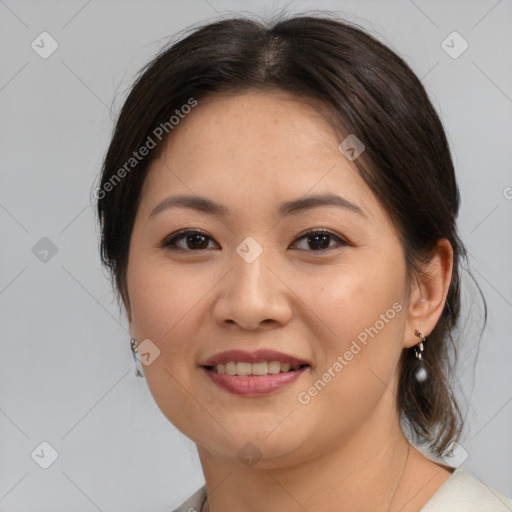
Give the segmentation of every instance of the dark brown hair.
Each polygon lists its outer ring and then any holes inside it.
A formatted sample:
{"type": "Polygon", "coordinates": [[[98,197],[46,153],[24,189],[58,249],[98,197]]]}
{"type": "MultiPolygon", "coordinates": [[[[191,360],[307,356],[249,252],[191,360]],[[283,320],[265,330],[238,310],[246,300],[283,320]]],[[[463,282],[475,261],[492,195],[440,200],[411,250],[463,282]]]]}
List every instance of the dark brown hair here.
{"type": "Polygon", "coordinates": [[[441,455],[449,444],[461,436],[462,418],[450,382],[455,346],[452,334],[460,313],[460,261],[468,258],[456,227],[460,198],[448,143],[442,124],[419,79],[398,55],[356,25],[324,15],[283,17],[271,23],[242,18],[227,19],[202,26],[162,51],[140,71],[120,112],[104,162],[97,196],[97,209],[101,230],[101,257],[125,306],[129,305],[126,277],[130,238],[143,184],[150,164],[157,157],[167,137],[155,137],[158,127],[167,126],[165,134],[172,133],[171,118],[182,108],[215,93],[233,94],[249,90],[283,91],[319,106],[342,140],[353,133],[365,144],[365,150],[354,162],[360,174],[387,212],[399,235],[404,249],[409,278],[421,271],[437,241],[442,238],[448,239],[454,251],[453,275],[443,312],[426,345],[424,358],[430,377],[422,383],[414,378],[419,363],[412,349],[403,350],[397,404],[402,421],[418,442],[427,444],[433,453],[441,455]],[[150,140],[155,147],[135,163],[132,156],[150,140]]]}

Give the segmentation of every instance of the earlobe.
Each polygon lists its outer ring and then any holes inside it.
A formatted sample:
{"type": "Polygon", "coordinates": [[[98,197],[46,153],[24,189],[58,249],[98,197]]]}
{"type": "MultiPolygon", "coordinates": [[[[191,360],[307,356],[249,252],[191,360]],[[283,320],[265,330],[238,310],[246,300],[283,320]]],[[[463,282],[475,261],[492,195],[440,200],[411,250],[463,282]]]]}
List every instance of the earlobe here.
{"type": "Polygon", "coordinates": [[[416,278],[416,284],[411,292],[406,331],[404,335],[404,347],[409,348],[417,345],[418,340],[414,332],[418,331],[427,336],[432,332],[440,318],[445,305],[451,282],[453,263],[453,249],[448,239],[440,239],[431,254],[431,258],[426,268],[416,278]]]}

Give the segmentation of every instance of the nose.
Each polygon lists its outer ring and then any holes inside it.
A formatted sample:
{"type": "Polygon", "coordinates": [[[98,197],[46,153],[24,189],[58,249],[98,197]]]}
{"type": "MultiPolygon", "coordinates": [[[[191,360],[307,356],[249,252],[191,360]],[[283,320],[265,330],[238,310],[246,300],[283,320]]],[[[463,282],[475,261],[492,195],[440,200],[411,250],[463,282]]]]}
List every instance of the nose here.
{"type": "Polygon", "coordinates": [[[216,321],[224,326],[236,324],[244,330],[259,330],[272,329],[284,325],[289,322],[293,314],[291,300],[293,295],[287,285],[285,277],[277,264],[264,249],[262,253],[255,261],[248,262],[236,253],[232,256],[231,269],[217,287],[217,297],[213,310],[216,321]]]}

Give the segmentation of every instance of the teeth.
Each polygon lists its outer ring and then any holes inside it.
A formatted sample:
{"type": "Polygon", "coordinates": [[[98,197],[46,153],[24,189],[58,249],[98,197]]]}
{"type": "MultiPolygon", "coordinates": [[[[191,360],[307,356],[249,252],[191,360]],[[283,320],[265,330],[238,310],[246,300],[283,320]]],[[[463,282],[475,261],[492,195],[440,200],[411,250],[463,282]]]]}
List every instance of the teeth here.
{"type": "Polygon", "coordinates": [[[271,361],[267,363],[268,372],[269,374],[273,374],[280,373],[282,363],[281,363],[278,361],[271,361]]]}
{"type": "Polygon", "coordinates": [[[258,362],[254,363],[246,362],[236,362],[232,361],[224,364],[217,364],[211,369],[218,373],[225,373],[229,375],[237,375],[241,376],[256,375],[258,376],[263,375],[282,373],[292,370],[297,370],[302,366],[299,364],[290,365],[289,363],[282,363],[278,361],[258,362]]]}
{"type": "Polygon", "coordinates": [[[237,375],[249,375],[251,374],[252,364],[247,362],[238,362],[240,363],[236,363],[236,371],[237,375]]]}
{"type": "Polygon", "coordinates": [[[288,363],[280,363],[280,366],[281,372],[286,372],[290,370],[291,369],[291,365],[288,363]]]}
{"type": "Polygon", "coordinates": [[[268,363],[266,362],[259,362],[257,363],[249,364],[249,367],[253,367],[248,369],[253,375],[266,375],[269,373],[268,370],[268,363]]]}

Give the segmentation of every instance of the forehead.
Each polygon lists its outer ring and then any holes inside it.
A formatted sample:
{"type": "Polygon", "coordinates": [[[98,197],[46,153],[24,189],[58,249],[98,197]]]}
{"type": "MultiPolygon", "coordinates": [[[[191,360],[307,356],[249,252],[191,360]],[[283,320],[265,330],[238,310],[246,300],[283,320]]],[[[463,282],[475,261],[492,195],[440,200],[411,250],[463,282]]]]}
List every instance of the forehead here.
{"type": "Polygon", "coordinates": [[[301,158],[324,147],[324,151],[337,149],[337,138],[319,111],[308,103],[282,92],[247,92],[242,94],[232,95],[223,94],[208,97],[200,101],[192,113],[183,119],[177,129],[168,140],[167,148],[172,151],[188,152],[187,157],[204,156],[205,147],[210,159],[221,160],[234,157],[248,162],[273,157],[278,163],[283,160],[299,162],[301,158]]]}
{"type": "Polygon", "coordinates": [[[283,93],[249,92],[235,95],[216,95],[200,101],[190,114],[184,117],[168,139],[160,157],[151,164],[143,194],[150,197],[153,203],[171,192],[201,195],[246,208],[250,206],[261,207],[264,202],[275,203],[310,194],[338,193],[359,203],[361,207],[370,212],[380,209],[375,197],[359,175],[354,164],[347,159],[339,149],[339,137],[318,109],[309,103],[283,93]]]}

